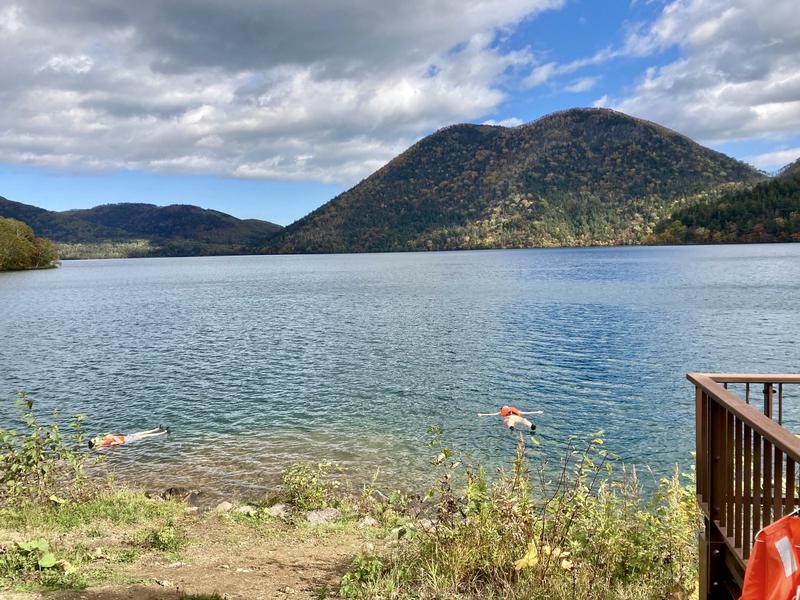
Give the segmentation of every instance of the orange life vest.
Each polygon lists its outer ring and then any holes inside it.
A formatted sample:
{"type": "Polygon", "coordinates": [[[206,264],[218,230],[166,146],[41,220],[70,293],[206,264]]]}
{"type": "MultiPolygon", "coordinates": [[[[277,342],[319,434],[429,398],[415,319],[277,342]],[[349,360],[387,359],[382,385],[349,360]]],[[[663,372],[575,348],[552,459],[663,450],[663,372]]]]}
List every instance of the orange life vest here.
{"type": "Polygon", "coordinates": [[[99,447],[107,447],[124,444],[125,442],[125,435],[113,435],[109,434],[104,436],[96,445],[99,447]]]}
{"type": "Polygon", "coordinates": [[[511,415],[521,416],[520,410],[516,407],[505,405],[500,410],[500,417],[507,417],[511,415]]]}
{"type": "Polygon", "coordinates": [[[797,549],[800,544],[800,518],[793,516],[785,516],[766,527],[756,535],[746,570],[742,593],[740,600],[788,600],[797,598],[800,591],[800,554],[797,549]]]}

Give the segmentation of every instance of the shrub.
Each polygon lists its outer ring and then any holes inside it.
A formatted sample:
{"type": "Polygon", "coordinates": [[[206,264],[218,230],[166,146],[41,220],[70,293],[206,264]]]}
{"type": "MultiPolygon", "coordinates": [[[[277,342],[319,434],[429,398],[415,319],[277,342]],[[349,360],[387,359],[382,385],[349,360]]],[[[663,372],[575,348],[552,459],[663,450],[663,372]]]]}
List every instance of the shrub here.
{"type": "Polygon", "coordinates": [[[341,595],[353,598],[511,598],[542,599],[591,598],[686,598],[694,592],[697,575],[696,533],[700,522],[690,486],[684,486],[677,474],[661,482],[658,492],[648,499],[633,471],[614,470],[614,457],[604,449],[602,437],[596,434],[582,443],[572,438],[555,465],[542,456],[532,462],[522,436],[511,467],[490,480],[484,470],[443,448],[435,462],[444,470],[439,481],[429,494],[433,512],[427,526],[406,527],[399,546],[385,556],[361,556],[341,580],[341,595]]]}
{"type": "Polygon", "coordinates": [[[335,468],[332,462],[325,461],[314,465],[306,463],[297,463],[288,468],[282,475],[282,479],[286,500],[301,510],[306,511],[319,509],[328,507],[334,502],[336,489],[338,488],[338,483],[330,480],[329,475],[335,468]]]}
{"type": "Polygon", "coordinates": [[[352,560],[349,571],[341,578],[339,588],[339,596],[346,598],[373,597],[377,595],[382,595],[381,592],[388,593],[387,582],[382,579],[387,567],[383,560],[376,556],[357,556],[352,560]]]}
{"type": "Polygon", "coordinates": [[[187,542],[187,538],[185,533],[171,522],[169,522],[162,527],[138,532],[133,537],[133,542],[142,548],[174,553],[179,551],[187,542]]]}
{"type": "Polygon", "coordinates": [[[56,500],[66,492],[78,488],[84,479],[84,464],[88,456],[85,446],[85,434],[82,426],[85,417],[81,415],[75,416],[70,420],[70,431],[65,434],[57,423],[58,411],[53,411],[51,423],[41,425],[35,413],[33,399],[21,391],[16,401],[24,429],[20,432],[0,428],[0,501],[27,499],[39,502],[54,496],[56,500]]]}
{"type": "Polygon", "coordinates": [[[67,560],[59,559],[51,549],[49,543],[43,539],[37,539],[26,542],[18,542],[8,547],[0,547],[0,585],[6,587],[22,584],[36,584],[47,587],[83,587],[84,583],[75,573],[75,569],[67,560]]]}

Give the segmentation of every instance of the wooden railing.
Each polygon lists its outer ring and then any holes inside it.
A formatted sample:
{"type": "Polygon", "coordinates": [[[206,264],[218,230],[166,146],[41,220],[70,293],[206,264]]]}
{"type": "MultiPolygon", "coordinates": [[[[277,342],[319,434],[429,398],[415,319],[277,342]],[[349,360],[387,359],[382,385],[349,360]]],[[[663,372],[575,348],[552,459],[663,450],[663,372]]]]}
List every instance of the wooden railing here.
{"type": "Polygon", "coordinates": [[[797,481],[800,459],[800,439],[784,428],[784,393],[786,384],[800,384],[800,375],[772,374],[715,374],[691,373],[687,376],[696,386],[696,457],[697,499],[704,516],[705,528],[700,541],[700,600],[711,598],[738,598],[754,536],[760,529],[795,509],[798,504],[797,481]],[[731,383],[743,388],[743,398],[733,393],[731,383]]]}

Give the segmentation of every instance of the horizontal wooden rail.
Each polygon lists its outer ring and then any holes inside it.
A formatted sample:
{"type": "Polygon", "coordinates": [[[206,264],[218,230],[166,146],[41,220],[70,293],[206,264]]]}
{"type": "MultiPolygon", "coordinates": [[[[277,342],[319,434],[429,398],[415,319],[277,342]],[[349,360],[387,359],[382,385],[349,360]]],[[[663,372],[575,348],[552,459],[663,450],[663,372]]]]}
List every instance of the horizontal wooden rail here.
{"type": "Polygon", "coordinates": [[[718,383],[769,383],[776,384],[780,383],[795,384],[800,384],[800,375],[796,374],[752,374],[730,373],[689,373],[687,377],[691,380],[693,376],[704,376],[709,378],[718,383]]]}
{"type": "Polygon", "coordinates": [[[697,499],[705,520],[705,534],[701,542],[700,598],[736,598],[739,594],[754,535],[765,526],[793,510],[798,503],[797,466],[800,461],[800,439],[780,425],[783,419],[784,384],[800,384],[800,374],[728,374],[688,373],[687,378],[695,384],[696,419],[697,499]],[[759,410],[751,400],[752,385],[762,386],[763,410],[759,410]],[[726,388],[727,384],[745,384],[745,401],[726,388]],[[778,385],[778,410],[775,414],[775,385],[778,385]]]}

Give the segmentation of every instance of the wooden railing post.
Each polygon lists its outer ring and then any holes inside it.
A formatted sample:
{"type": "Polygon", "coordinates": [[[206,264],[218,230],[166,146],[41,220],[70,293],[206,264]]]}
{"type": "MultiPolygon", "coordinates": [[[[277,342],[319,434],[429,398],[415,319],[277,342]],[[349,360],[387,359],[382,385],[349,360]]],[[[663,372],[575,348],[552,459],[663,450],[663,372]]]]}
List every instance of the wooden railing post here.
{"type": "Polygon", "coordinates": [[[768,418],[773,419],[773,387],[771,383],[765,383],[763,387],[764,405],[764,413],[768,418]]]}

